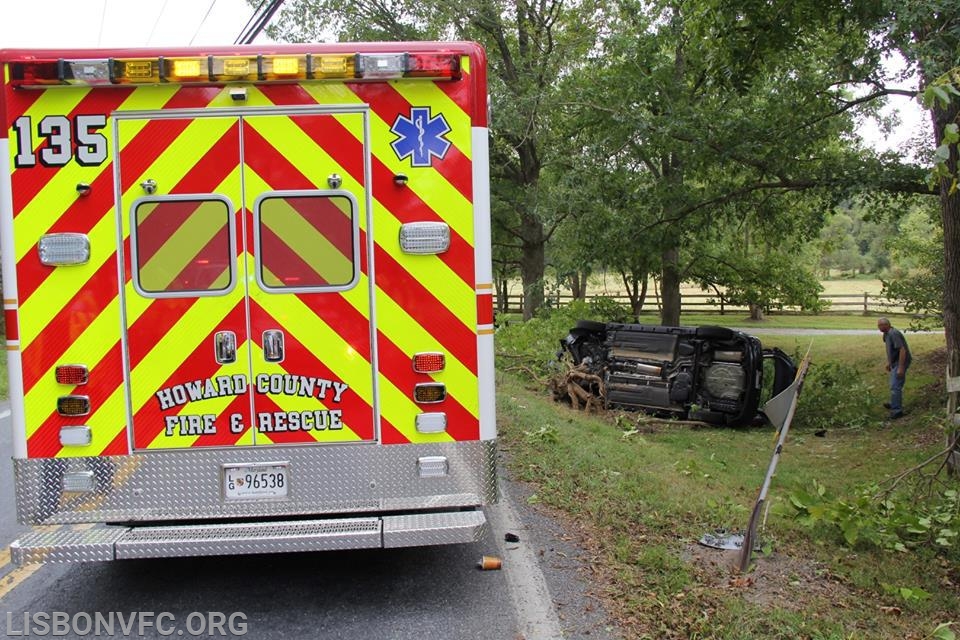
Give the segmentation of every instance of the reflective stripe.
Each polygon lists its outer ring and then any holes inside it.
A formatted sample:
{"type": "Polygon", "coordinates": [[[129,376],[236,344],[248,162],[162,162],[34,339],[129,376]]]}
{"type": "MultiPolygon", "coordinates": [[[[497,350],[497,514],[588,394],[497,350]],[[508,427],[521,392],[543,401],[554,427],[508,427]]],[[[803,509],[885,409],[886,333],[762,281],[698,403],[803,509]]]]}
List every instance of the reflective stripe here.
{"type": "MultiPolygon", "coordinates": [[[[477,389],[477,345],[488,318],[475,286],[473,195],[477,185],[470,158],[478,152],[469,114],[446,86],[420,81],[361,85],[321,84],[250,87],[244,107],[277,104],[371,105],[373,256],[367,256],[367,220],[361,211],[360,282],[353,288],[318,301],[295,294],[266,294],[253,289],[251,306],[263,324],[281,325],[289,344],[307,355],[349,351],[354,357],[318,359],[315,355],[294,356],[298,361],[264,364],[260,325],[237,345],[238,353],[249,349],[260,373],[278,375],[301,369],[331,379],[350,380],[350,412],[373,416],[375,379],[380,389],[380,434],[384,443],[443,441],[480,438],[481,402],[477,389]],[[427,107],[450,123],[448,155],[432,167],[411,169],[391,148],[393,123],[413,106],[427,107]],[[445,221],[452,227],[452,250],[439,256],[407,256],[396,243],[401,223],[420,219],[445,221]],[[414,383],[441,380],[450,392],[443,408],[451,420],[446,434],[419,434],[412,418],[422,410],[411,398],[414,383]],[[432,376],[412,372],[411,353],[435,349],[447,354],[447,369],[432,376]],[[371,302],[368,259],[378,268],[373,296],[379,323],[375,346],[370,344],[371,302]],[[406,188],[393,185],[392,175],[403,172],[411,176],[406,188]],[[375,349],[381,352],[378,374],[371,372],[375,349]]],[[[20,334],[24,356],[24,409],[31,422],[25,428],[29,456],[69,456],[127,452],[123,351],[117,329],[121,316],[131,328],[131,400],[134,423],[160,414],[156,391],[186,376],[198,380],[234,370],[209,364],[213,333],[227,318],[247,313],[241,296],[210,297],[199,306],[190,299],[158,300],[138,296],[129,280],[123,282],[125,305],[121,310],[117,281],[118,253],[112,162],[87,168],[72,161],[61,167],[12,170],[14,247],[3,257],[17,260],[17,282],[21,283],[20,334]],[[64,423],[54,410],[55,398],[71,390],[53,380],[53,367],[65,361],[82,362],[91,368],[90,396],[94,411],[87,419],[93,438],[90,446],[63,448],[59,445],[59,429],[64,423]],[[86,266],[59,269],[43,268],[35,257],[36,238],[52,230],[89,233],[93,255],[86,266]],[[90,195],[80,198],[75,188],[79,181],[91,185],[90,195]]],[[[144,194],[140,181],[156,179],[163,193],[245,193],[249,208],[255,194],[279,188],[272,176],[283,171],[283,188],[327,189],[328,166],[342,177],[344,189],[363,194],[363,125],[357,116],[258,116],[167,119],[123,119],[115,141],[112,123],[103,129],[114,161],[119,143],[123,154],[121,198],[125,205],[144,194]],[[246,149],[242,166],[234,154],[241,121],[246,149]]],[[[225,88],[152,86],[108,90],[86,89],[35,90],[8,103],[8,115],[65,115],[222,106],[237,109],[225,88]]],[[[260,442],[347,441],[374,438],[369,422],[353,424],[345,408],[342,432],[298,428],[260,433],[260,442]]],[[[329,257],[348,259],[334,232],[311,228],[291,212],[288,223],[302,226],[283,246],[310,266],[317,245],[327,246],[329,257]]],[[[334,404],[282,393],[258,400],[281,421],[316,420],[307,412],[331,410],[334,404]]],[[[246,396],[222,395],[179,406],[163,415],[250,412],[246,396]]],[[[183,270],[216,229],[197,222],[178,228],[190,241],[171,254],[183,270]]],[[[138,448],[193,447],[208,438],[177,430],[170,436],[153,430],[137,435],[138,448]]],[[[238,434],[219,431],[214,441],[222,445],[251,445],[255,424],[238,434]]],[[[238,277],[253,270],[252,246],[234,262],[238,277]]],[[[119,213],[125,245],[129,244],[129,206],[119,213]]],[[[237,233],[242,219],[252,225],[252,211],[237,213],[237,233]]],[[[151,283],[177,274],[159,270],[151,283]]],[[[129,245],[122,251],[129,264],[129,245]]]]}

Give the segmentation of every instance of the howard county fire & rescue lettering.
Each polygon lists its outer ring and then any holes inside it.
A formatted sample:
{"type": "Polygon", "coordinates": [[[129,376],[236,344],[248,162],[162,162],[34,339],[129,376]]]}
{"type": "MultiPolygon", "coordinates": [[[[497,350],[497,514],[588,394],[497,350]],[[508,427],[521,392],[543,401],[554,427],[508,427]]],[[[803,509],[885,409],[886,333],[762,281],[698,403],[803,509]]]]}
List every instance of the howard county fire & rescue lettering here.
{"type": "MultiPolygon", "coordinates": [[[[253,391],[261,395],[279,395],[311,397],[338,404],[350,386],[342,381],[308,376],[285,374],[262,374],[255,375],[253,391]]],[[[229,396],[238,396],[247,393],[249,383],[246,375],[238,374],[230,376],[219,376],[191,381],[162,388],[155,394],[161,410],[165,411],[196,401],[229,396]]],[[[308,431],[338,430],[343,428],[341,409],[322,409],[324,410],[261,412],[256,414],[257,429],[261,432],[308,431]]],[[[216,414],[178,414],[165,416],[165,436],[170,437],[175,435],[184,436],[215,435],[220,425],[216,424],[216,414]]],[[[243,413],[232,413],[229,417],[229,430],[237,435],[245,430],[243,413]]]]}

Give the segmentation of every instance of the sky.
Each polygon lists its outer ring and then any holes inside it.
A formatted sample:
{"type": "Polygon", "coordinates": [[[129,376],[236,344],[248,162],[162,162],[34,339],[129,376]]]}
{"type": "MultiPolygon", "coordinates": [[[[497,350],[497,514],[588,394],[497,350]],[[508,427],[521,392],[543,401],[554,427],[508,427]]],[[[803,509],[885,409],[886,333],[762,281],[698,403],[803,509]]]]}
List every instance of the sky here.
{"type": "MultiPolygon", "coordinates": [[[[0,48],[138,47],[149,46],[230,45],[243,30],[254,10],[245,0],[0,0],[0,48]]],[[[261,35],[257,41],[264,41],[266,37],[261,35]]]]}
{"type": "MultiPolygon", "coordinates": [[[[0,0],[0,48],[37,48],[171,46],[208,45],[231,45],[244,29],[254,10],[246,0],[0,0]]],[[[875,123],[866,122],[860,129],[860,134],[870,146],[880,151],[893,150],[904,151],[910,139],[918,135],[928,135],[929,126],[922,111],[912,99],[894,97],[885,112],[898,111],[903,124],[891,134],[881,134],[875,123]]],[[[262,33],[255,42],[270,41],[262,33]]]]}

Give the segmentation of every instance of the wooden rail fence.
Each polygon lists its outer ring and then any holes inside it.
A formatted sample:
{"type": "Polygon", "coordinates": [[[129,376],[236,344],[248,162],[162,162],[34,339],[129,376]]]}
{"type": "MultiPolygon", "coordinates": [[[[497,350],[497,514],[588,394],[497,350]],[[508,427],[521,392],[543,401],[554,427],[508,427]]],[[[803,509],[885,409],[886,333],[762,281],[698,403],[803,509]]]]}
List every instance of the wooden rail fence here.
{"type": "MultiPolygon", "coordinates": [[[[828,304],[825,313],[904,313],[902,304],[892,304],[880,295],[865,293],[831,294],[821,296],[820,300],[828,304]]],[[[682,294],[681,299],[681,312],[698,313],[717,313],[721,315],[728,313],[745,313],[749,311],[748,306],[732,304],[721,295],[711,294],[682,294]]],[[[495,295],[495,309],[508,313],[522,313],[523,294],[509,294],[506,298],[506,307],[501,307],[499,298],[495,295]]],[[[575,299],[570,294],[554,294],[547,297],[546,304],[555,307],[565,306],[575,299]]],[[[611,299],[629,308],[630,304],[629,297],[621,294],[609,295],[587,295],[587,301],[596,298],[606,298],[611,299]]],[[[659,298],[648,296],[644,303],[644,311],[655,311],[660,309],[659,298]]],[[[794,306],[786,306],[782,309],[774,309],[772,313],[799,313],[805,310],[794,306]]]]}

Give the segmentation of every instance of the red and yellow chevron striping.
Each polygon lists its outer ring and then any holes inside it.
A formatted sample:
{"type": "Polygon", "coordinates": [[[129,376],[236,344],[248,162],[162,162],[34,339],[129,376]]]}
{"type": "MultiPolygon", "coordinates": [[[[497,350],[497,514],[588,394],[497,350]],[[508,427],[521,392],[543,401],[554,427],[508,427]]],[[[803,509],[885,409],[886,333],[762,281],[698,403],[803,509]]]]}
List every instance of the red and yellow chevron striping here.
{"type": "MultiPolygon", "coordinates": [[[[477,107],[466,61],[463,82],[250,84],[239,108],[225,86],[150,85],[116,88],[6,90],[6,131],[13,137],[17,123],[103,114],[107,124],[98,130],[110,152],[104,163],[18,166],[12,145],[11,185],[19,328],[28,457],[86,456],[183,447],[379,441],[383,444],[477,440],[480,436],[478,326],[492,325],[491,294],[477,281],[472,130],[486,110],[477,107]],[[90,259],[83,265],[57,268],[41,264],[35,245],[42,235],[84,233],[90,240],[90,259]],[[444,223],[449,229],[449,250],[429,256],[406,253],[397,241],[403,224],[444,223]],[[429,124],[443,123],[428,164],[401,154],[402,122],[413,122],[417,112],[421,148],[429,124]],[[81,363],[89,369],[89,383],[72,387],[57,383],[52,372],[62,363],[81,363]],[[417,374],[410,364],[414,353],[439,351],[447,355],[444,371],[417,374]],[[412,389],[425,381],[445,384],[445,397],[434,407],[414,401],[412,389]],[[57,398],[73,394],[89,398],[90,415],[65,417],[57,411],[57,398]],[[414,419],[426,410],[446,413],[447,429],[438,433],[419,433],[414,419]],[[81,422],[92,430],[89,445],[62,444],[61,428],[81,422]]],[[[41,158],[54,145],[57,133],[37,138],[29,151],[41,158]]]]}

